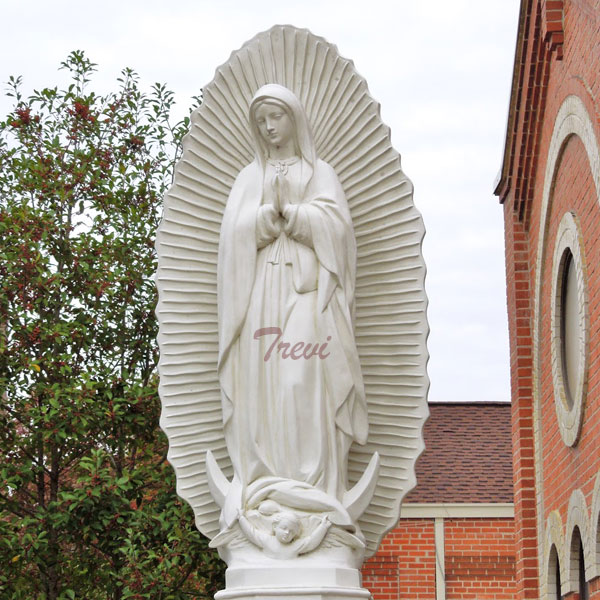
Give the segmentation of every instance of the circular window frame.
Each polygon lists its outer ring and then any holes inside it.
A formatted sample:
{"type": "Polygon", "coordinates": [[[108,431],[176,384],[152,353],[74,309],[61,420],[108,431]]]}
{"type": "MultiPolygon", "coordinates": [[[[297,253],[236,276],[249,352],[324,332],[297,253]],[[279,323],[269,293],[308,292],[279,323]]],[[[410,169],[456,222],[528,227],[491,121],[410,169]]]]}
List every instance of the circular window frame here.
{"type": "Polygon", "coordinates": [[[555,406],[560,432],[566,446],[576,446],[580,435],[587,392],[589,353],[589,327],[586,273],[583,251],[583,240],[578,219],[574,213],[566,212],[561,220],[557,233],[552,268],[551,337],[552,369],[555,406]],[[563,301],[566,257],[571,254],[570,267],[576,270],[578,315],[577,320],[579,335],[577,370],[575,388],[567,387],[567,378],[563,351],[564,343],[562,338],[563,326],[562,305],[563,301]]]}

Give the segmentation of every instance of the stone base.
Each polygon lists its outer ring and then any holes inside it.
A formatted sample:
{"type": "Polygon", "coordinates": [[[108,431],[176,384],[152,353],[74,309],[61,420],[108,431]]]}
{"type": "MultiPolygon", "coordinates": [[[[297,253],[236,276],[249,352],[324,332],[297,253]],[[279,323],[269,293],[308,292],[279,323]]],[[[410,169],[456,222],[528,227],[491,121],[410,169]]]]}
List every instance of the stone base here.
{"type": "Polygon", "coordinates": [[[301,588],[291,587],[271,587],[267,588],[237,588],[222,590],[215,595],[215,600],[332,600],[371,600],[371,595],[369,591],[363,588],[323,587],[305,587],[301,588]]]}
{"type": "Polygon", "coordinates": [[[353,600],[371,600],[371,595],[369,591],[361,587],[360,573],[357,569],[347,568],[290,567],[270,568],[243,568],[228,568],[226,574],[226,589],[217,593],[214,600],[353,600]]]}

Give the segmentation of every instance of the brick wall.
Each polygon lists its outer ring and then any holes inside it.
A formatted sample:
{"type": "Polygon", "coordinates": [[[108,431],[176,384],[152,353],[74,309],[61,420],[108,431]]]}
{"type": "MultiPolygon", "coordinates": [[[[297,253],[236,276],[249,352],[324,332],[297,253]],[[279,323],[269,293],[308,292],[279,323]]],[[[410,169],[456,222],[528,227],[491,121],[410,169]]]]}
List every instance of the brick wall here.
{"type": "MultiPolygon", "coordinates": [[[[515,597],[514,530],[514,519],[477,518],[467,519],[444,519],[444,547],[439,559],[445,564],[445,596],[447,600],[511,600],[515,597]]],[[[377,554],[364,564],[363,571],[363,585],[372,592],[374,600],[436,600],[436,569],[435,518],[425,519],[402,519],[397,528],[385,537],[377,554]]]]}
{"type": "Polygon", "coordinates": [[[560,435],[554,404],[554,394],[551,363],[550,324],[551,320],[552,270],[551,252],[548,260],[544,265],[541,314],[542,321],[549,324],[542,331],[540,343],[541,367],[540,387],[543,440],[543,470],[544,522],[552,510],[558,510],[562,515],[566,515],[572,491],[580,488],[586,497],[587,505],[591,506],[593,488],[596,475],[600,467],[600,418],[598,396],[598,379],[600,375],[600,353],[597,346],[600,321],[600,279],[597,265],[600,265],[600,210],[584,145],[578,137],[572,137],[566,143],[557,173],[554,195],[550,211],[547,244],[550,249],[554,248],[558,225],[565,212],[573,211],[578,215],[583,235],[583,248],[588,269],[588,287],[591,352],[590,351],[588,398],[580,440],[576,446],[567,448],[560,435]]]}
{"type": "MultiPolygon", "coordinates": [[[[547,226],[541,223],[547,164],[556,118],[567,97],[575,94],[589,116],[595,139],[600,141],[600,0],[523,0],[505,156],[500,184],[496,191],[504,205],[507,293],[510,335],[513,418],[513,458],[515,482],[515,519],[517,535],[517,598],[538,598],[544,593],[546,524],[549,514],[558,515],[564,540],[572,534],[567,529],[569,503],[579,491],[584,496],[583,517],[589,518],[595,479],[600,471],[600,250],[600,201],[584,142],[575,135],[567,138],[559,155],[547,207],[547,226]],[[589,358],[588,385],[582,431],[578,444],[568,447],[561,437],[556,415],[551,360],[551,329],[552,262],[558,224],[567,210],[575,212],[581,225],[587,274],[589,309],[589,358]],[[536,268],[540,231],[544,238],[545,253],[541,272],[540,302],[536,308],[536,268]],[[539,323],[537,383],[534,361],[536,323],[539,323]]],[[[562,570],[572,563],[570,548],[558,548],[562,570]]],[[[589,582],[590,598],[600,600],[600,584],[597,576],[589,582]]],[[[589,522],[590,534],[586,544],[592,545],[599,524],[589,522]]],[[[586,566],[589,580],[592,564],[598,558],[588,555],[586,566]]],[[[566,596],[570,600],[579,598],[573,591],[566,596]]]]}
{"type": "Polygon", "coordinates": [[[435,556],[434,523],[433,519],[401,520],[397,527],[385,537],[376,555],[366,562],[363,568],[363,585],[372,592],[374,600],[392,600],[410,598],[415,600],[428,599],[435,599],[435,556]]]}
{"type": "Polygon", "coordinates": [[[514,483],[515,531],[519,532],[515,539],[516,573],[517,588],[515,598],[533,599],[538,597],[537,538],[533,425],[532,325],[533,299],[530,294],[533,284],[530,280],[529,243],[527,232],[518,214],[513,210],[513,206],[505,205],[505,231],[508,311],[511,377],[513,470],[514,483]]]}
{"type": "Polygon", "coordinates": [[[485,519],[447,519],[445,523],[445,549],[446,595],[447,599],[500,600],[513,600],[515,596],[515,568],[514,521],[510,519],[489,520],[485,519]]]}

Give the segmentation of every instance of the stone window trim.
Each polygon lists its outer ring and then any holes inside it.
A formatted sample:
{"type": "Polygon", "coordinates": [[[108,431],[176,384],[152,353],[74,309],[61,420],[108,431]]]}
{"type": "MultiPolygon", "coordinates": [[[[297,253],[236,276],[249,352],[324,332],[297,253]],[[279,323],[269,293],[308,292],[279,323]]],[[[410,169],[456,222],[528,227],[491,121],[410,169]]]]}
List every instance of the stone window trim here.
{"type": "Polygon", "coordinates": [[[551,549],[555,549],[560,570],[561,597],[579,591],[579,546],[574,544],[574,535],[578,530],[584,556],[585,578],[588,582],[600,575],[600,532],[599,528],[600,508],[600,472],[598,472],[594,489],[591,509],[588,513],[587,504],[583,492],[578,489],[573,490],[569,502],[566,527],[563,523],[563,519],[559,510],[553,510],[548,516],[545,527],[542,565],[543,569],[541,596],[543,600],[555,600],[556,572],[551,549]]]}
{"type": "Polygon", "coordinates": [[[576,446],[581,432],[587,390],[589,355],[589,320],[587,290],[587,276],[581,229],[577,216],[572,212],[566,212],[563,216],[557,232],[552,269],[551,325],[552,329],[551,337],[552,370],[556,413],[561,436],[566,446],[576,446]],[[570,269],[575,269],[577,306],[576,325],[578,342],[576,349],[576,373],[570,386],[567,383],[564,331],[563,320],[563,306],[564,290],[567,262],[570,269]]]}
{"type": "Polygon", "coordinates": [[[596,476],[590,512],[583,492],[579,489],[574,489],[570,496],[565,527],[560,511],[556,510],[551,511],[547,518],[544,533],[541,588],[541,599],[546,600],[555,600],[556,575],[552,549],[555,549],[560,571],[561,597],[579,590],[579,560],[578,545],[573,545],[576,529],[579,533],[584,556],[585,579],[588,583],[600,575],[600,470],[596,476]]]}
{"type": "Polygon", "coordinates": [[[596,477],[592,499],[590,515],[590,546],[592,556],[590,562],[590,578],[600,577],[600,470],[596,477]]]}
{"type": "Polygon", "coordinates": [[[593,562],[594,556],[591,545],[592,541],[589,520],[589,515],[585,498],[581,490],[577,489],[572,492],[569,503],[565,539],[565,554],[567,558],[566,568],[567,578],[563,587],[563,594],[579,591],[579,548],[574,546],[574,533],[578,530],[581,544],[583,548],[585,574],[585,578],[588,582],[593,578],[594,566],[593,562]]]}
{"type": "Polygon", "coordinates": [[[554,590],[556,574],[554,570],[554,566],[551,561],[552,555],[552,548],[554,548],[558,557],[558,561],[560,572],[561,589],[564,595],[564,585],[567,577],[567,573],[565,555],[565,542],[564,538],[562,520],[559,512],[556,510],[550,513],[547,520],[545,531],[544,556],[543,558],[542,595],[542,600],[555,600],[554,590]]]}

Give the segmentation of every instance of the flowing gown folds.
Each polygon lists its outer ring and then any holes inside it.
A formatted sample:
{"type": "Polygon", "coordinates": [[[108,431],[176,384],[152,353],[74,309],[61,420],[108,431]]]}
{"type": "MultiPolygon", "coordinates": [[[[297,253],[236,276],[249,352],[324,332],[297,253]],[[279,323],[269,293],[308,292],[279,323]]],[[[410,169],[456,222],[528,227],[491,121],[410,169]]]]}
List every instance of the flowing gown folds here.
{"type": "Polygon", "coordinates": [[[367,435],[367,411],[353,327],[353,309],[356,263],[356,243],[346,199],[336,174],[328,164],[318,159],[313,167],[301,158],[286,173],[286,191],[290,204],[282,232],[274,241],[268,237],[262,208],[273,202],[272,182],[276,167],[255,161],[240,172],[232,188],[222,222],[218,257],[219,369],[225,439],[234,470],[234,479],[221,516],[222,527],[234,522],[247,486],[261,477],[300,481],[340,500],[347,487],[346,468],[348,450],[352,442],[365,443],[367,435]],[[279,328],[282,332],[279,342],[289,343],[288,351],[296,344],[312,345],[328,343],[321,356],[286,358],[277,345],[267,354],[277,335],[254,335],[263,328],[279,328]]]}

